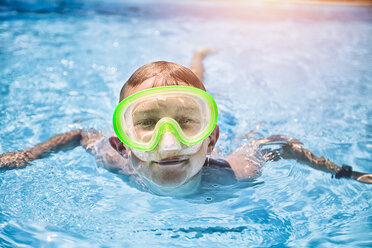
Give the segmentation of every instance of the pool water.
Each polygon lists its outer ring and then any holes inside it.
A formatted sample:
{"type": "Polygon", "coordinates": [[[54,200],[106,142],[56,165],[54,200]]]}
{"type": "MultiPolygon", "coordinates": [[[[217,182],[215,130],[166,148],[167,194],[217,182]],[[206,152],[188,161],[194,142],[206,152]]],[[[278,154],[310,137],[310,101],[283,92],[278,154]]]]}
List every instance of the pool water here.
{"type": "MultiPolygon", "coordinates": [[[[0,153],[28,148],[53,136],[77,128],[94,128],[109,136],[112,132],[111,120],[121,87],[135,69],[148,62],[159,60],[173,61],[187,66],[195,49],[201,46],[216,47],[220,52],[204,60],[206,88],[216,100],[219,108],[220,139],[217,146],[221,154],[227,154],[249,140],[276,134],[299,139],[306,148],[340,165],[349,164],[357,171],[372,172],[372,8],[318,5],[273,5],[260,3],[185,1],[176,3],[148,1],[0,1],[0,153]],[[242,138],[250,130],[256,134],[242,138]]],[[[265,163],[261,177],[251,181],[234,182],[230,171],[211,169],[203,171],[203,182],[198,193],[187,197],[164,197],[149,193],[133,178],[116,175],[96,166],[94,158],[79,147],[66,152],[60,152],[34,162],[24,169],[0,171],[0,247],[372,247],[372,234],[371,186],[347,179],[333,180],[330,175],[290,160],[265,163]]]]}

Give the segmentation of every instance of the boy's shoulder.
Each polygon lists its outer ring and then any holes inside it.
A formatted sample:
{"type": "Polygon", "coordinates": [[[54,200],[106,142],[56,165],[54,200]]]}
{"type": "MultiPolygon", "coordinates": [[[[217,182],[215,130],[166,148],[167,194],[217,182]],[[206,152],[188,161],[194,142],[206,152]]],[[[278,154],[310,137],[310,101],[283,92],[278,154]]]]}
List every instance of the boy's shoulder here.
{"type": "Polygon", "coordinates": [[[135,174],[127,159],[123,158],[112,146],[109,141],[111,137],[103,136],[101,138],[90,144],[91,153],[95,155],[97,166],[102,167],[112,172],[120,174],[135,174]]]}

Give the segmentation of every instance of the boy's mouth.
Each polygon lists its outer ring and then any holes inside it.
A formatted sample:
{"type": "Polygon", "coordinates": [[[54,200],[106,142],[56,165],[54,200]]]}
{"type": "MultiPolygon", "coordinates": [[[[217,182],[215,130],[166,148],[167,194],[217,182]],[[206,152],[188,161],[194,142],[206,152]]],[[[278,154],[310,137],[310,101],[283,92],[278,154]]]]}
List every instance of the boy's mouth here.
{"type": "Polygon", "coordinates": [[[163,160],[158,160],[152,161],[158,164],[163,166],[167,166],[174,165],[186,162],[188,159],[180,157],[170,157],[172,158],[161,159],[163,160]]]}

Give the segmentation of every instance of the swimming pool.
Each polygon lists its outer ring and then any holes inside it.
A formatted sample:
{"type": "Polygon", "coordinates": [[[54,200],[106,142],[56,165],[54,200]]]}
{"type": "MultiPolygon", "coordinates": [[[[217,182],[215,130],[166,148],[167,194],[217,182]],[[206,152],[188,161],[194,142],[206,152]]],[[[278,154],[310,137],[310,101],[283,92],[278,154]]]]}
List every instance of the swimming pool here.
{"type": "MultiPolygon", "coordinates": [[[[216,47],[220,52],[205,59],[207,89],[215,98],[219,107],[221,135],[218,146],[222,153],[228,153],[250,138],[241,139],[242,135],[252,130],[257,133],[249,138],[280,134],[299,139],[306,148],[339,164],[350,164],[357,171],[372,172],[372,17],[370,8],[333,6],[276,5],[210,2],[156,3],[152,1],[128,2],[115,1],[102,3],[92,1],[3,1],[0,10],[0,153],[28,148],[55,135],[76,128],[96,128],[108,135],[112,132],[111,119],[121,86],[136,68],[151,61],[166,60],[188,65],[195,48],[202,46],[216,47]]],[[[198,194],[182,198],[157,196],[143,190],[133,178],[115,175],[96,166],[94,158],[80,147],[70,151],[58,153],[36,161],[24,169],[0,172],[0,246],[63,247],[281,247],[368,247],[372,245],[371,186],[348,180],[335,180],[328,174],[313,170],[294,161],[267,162],[259,179],[236,183],[211,169],[204,171],[204,181],[198,194]]]]}

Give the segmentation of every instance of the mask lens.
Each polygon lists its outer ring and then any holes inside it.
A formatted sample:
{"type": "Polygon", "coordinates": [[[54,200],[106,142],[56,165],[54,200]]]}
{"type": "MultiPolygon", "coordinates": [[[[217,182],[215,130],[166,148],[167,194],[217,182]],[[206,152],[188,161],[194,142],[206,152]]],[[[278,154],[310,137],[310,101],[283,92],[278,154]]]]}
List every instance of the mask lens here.
{"type": "Polygon", "coordinates": [[[160,97],[152,97],[135,104],[132,106],[131,110],[127,112],[131,115],[130,119],[132,120],[136,139],[142,142],[147,142],[159,131],[158,128],[165,119],[163,118],[170,118],[175,121],[186,136],[191,137],[198,135],[203,127],[202,118],[202,114],[203,110],[197,100],[189,96],[162,96],[160,97]]]}

